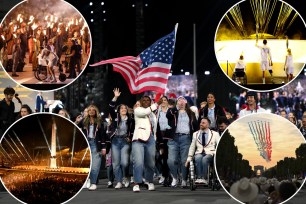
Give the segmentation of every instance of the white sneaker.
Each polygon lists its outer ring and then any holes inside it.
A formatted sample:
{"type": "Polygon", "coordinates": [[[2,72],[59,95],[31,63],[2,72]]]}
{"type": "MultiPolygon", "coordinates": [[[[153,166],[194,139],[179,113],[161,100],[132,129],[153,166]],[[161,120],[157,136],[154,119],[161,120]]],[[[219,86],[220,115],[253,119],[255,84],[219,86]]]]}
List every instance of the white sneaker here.
{"type": "Polygon", "coordinates": [[[202,183],[204,184],[208,184],[208,181],[206,179],[202,179],[202,183]]]}
{"type": "Polygon", "coordinates": [[[140,192],[140,190],[139,185],[135,185],[133,188],[133,192],[140,192]]]}
{"type": "Polygon", "coordinates": [[[83,186],[83,188],[89,188],[91,184],[90,181],[90,179],[88,179],[83,186]]]}
{"type": "Polygon", "coordinates": [[[122,183],[120,182],[118,182],[115,187],[115,189],[121,189],[122,187],[122,183]]]}
{"type": "Polygon", "coordinates": [[[153,183],[149,183],[148,186],[148,190],[150,191],[154,191],[155,189],[155,187],[153,183]]]}
{"type": "Polygon", "coordinates": [[[177,179],[173,178],[171,185],[171,187],[176,187],[177,185],[177,179]]]}
{"type": "Polygon", "coordinates": [[[124,188],[128,188],[130,184],[130,183],[127,178],[123,178],[122,184],[126,187],[124,188]]]}
{"type": "Polygon", "coordinates": [[[91,191],[93,191],[97,189],[97,188],[96,184],[91,184],[91,185],[88,189],[91,191]]]}
{"type": "Polygon", "coordinates": [[[163,184],[165,180],[165,177],[161,176],[159,180],[159,184],[163,184]]]}
{"type": "Polygon", "coordinates": [[[182,188],[187,187],[187,183],[186,180],[182,180],[181,186],[182,188]]]}
{"type": "Polygon", "coordinates": [[[195,183],[201,183],[202,181],[202,179],[197,179],[196,178],[195,183]]]}
{"type": "Polygon", "coordinates": [[[107,188],[112,188],[113,187],[113,183],[110,181],[108,181],[107,186],[107,188]]]}

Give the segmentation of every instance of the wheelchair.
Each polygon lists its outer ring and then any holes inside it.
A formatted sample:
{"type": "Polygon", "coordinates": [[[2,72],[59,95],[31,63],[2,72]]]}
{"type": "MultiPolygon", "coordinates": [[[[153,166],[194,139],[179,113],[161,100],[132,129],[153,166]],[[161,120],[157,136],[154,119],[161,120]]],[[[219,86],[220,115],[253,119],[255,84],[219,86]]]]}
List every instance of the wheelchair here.
{"type": "Polygon", "coordinates": [[[35,72],[34,70],[34,75],[36,79],[40,81],[44,81],[47,77],[47,66],[38,65],[37,69],[36,70],[35,72]]]}
{"type": "Polygon", "coordinates": [[[195,164],[194,160],[191,160],[189,164],[189,182],[190,190],[192,191],[196,190],[197,187],[202,186],[206,186],[212,190],[213,191],[218,190],[216,191],[220,190],[221,186],[221,185],[218,179],[217,180],[217,176],[213,166],[213,161],[208,167],[208,173],[207,178],[208,184],[205,184],[195,183],[196,178],[195,169],[195,164]]]}
{"type": "Polygon", "coordinates": [[[232,76],[232,80],[243,85],[246,85],[247,83],[247,76],[244,69],[241,69],[235,68],[235,70],[232,76]]]}

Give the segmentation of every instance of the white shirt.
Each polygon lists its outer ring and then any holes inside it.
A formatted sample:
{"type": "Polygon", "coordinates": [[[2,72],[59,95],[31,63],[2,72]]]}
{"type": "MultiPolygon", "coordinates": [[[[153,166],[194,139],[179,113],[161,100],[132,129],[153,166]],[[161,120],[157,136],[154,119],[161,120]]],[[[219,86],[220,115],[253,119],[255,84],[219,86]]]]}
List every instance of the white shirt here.
{"type": "Polygon", "coordinates": [[[271,51],[270,47],[269,47],[266,45],[261,46],[257,45],[256,46],[260,49],[261,53],[261,61],[269,61],[269,57],[270,59],[271,60],[272,60],[271,51]]]}
{"type": "Polygon", "coordinates": [[[251,110],[247,108],[243,109],[239,112],[239,118],[243,117],[243,116],[252,114],[257,113],[264,113],[268,111],[260,107],[256,107],[258,108],[255,110],[251,110]]]}
{"type": "Polygon", "coordinates": [[[245,69],[246,67],[244,60],[238,60],[235,66],[235,68],[241,69],[245,69]]]}
{"type": "Polygon", "coordinates": [[[288,55],[286,56],[287,58],[285,66],[287,68],[293,68],[293,56],[292,55],[288,55]]]}

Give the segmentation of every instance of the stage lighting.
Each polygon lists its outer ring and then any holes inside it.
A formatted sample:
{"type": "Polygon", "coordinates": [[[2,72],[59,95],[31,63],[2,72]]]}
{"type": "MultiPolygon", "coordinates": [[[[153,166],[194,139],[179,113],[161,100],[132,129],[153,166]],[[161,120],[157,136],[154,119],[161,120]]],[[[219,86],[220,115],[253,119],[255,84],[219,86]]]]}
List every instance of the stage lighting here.
{"type": "Polygon", "coordinates": [[[185,72],[185,75],[188,75],[186,76],[190,75],[190,72],[185,72]]]}
{"type": "Polygon", "coordinates": [[[89,5],[92,6],[93,4],[93,2],[90,2],[89,5]]]}
{"type": "Polygon", "coordinates": [[[94,22],[94,19],[91,19],[91,22],[94,22]]]}
{"type": "Polygon", "coordinates": [[[210,75],[210,71],[205,71],[204,74],[206,75],[210,75]]]}
{"type": "Polygon", "coordinates": [[[101,2],[102,7],[104,4],[104,2],[101,2]]]}
{"type": "Polygon", "coordinates": [[[91,11],[91,14],[93,14],[93,11],[91,11]]]}

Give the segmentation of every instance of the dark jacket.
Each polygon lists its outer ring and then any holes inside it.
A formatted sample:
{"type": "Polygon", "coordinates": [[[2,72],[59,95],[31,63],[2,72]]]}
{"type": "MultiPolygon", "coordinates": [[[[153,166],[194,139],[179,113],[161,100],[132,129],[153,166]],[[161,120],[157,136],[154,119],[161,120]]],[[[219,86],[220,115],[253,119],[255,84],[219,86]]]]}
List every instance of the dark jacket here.
{"type": "MultiPolygon", "coordinates": [[[[102,123],[98,128],[96,124],[94,126],[94,137],[96,142],[97,150],[99,153],[102,149],[106,149],[106,143],[109,142],[107,138],[105,128],[104,130],[104,126],[102,123]]],[[[84,124],[84,120],[82,120],[78,125],[82,130],[87,139],[88,139],[89,131],[89,126],[85,127],[84,124]]]]}
{"type": "Polygon", "coordinates": [[[166,134],[170,132],[167,132],[169,131],[161,132],[159,122],[160,112],[162,111],[159,107],[155,112],[155,113],[157,120],[157,128],[156,133],[157,143],[159,144],[163,144],[163,140],[165,139],[169,139],[169,136],[166,134]]]}
{"type": "MultiPolygon", "coordinates": [[[[216,126],[217,124],[218,118],[221,116],[225,116],[225,113],[223,107],[220,106],[215,104],[214,115],[215,113],[216,126]]],[[[203,119],[204,117],[208,117],[208,105],[206,105],[203,110],[202,108],[200,111],[198,120],[198,124],[200,124],[202,118],[203,119]]],[[[217,127],[211,127],[211,129],[215,130],[219,130],[218,129],[217,127]]]]}
{"type": "MultiPolygon", "coordinates": [[[[116,113],[116,102],[111,101],[109,105],[110,107],[110,116],[111,114],[112,121],[108,129],[108,136],[110,139],[110,141],[112,137],[116,135],[118,125],[120,124],[121,120],[120,114],[118,109],[116,113]]],[[[135,127],[135,122],[131,115],[127,114],[128,119],[127,120],[127,137],[131,140],[132,140],[135,127]]]]}
{"type": "Polygon", "coordinates": [[[3,132],[2,133],[6,131],[9,127],[15,120],[14,109],[15,111],[15,106],[14,102],[11,101],[10,105],[8,106],[4,98],[0,103],[0,130],[1,128],[3,132]]]}
{"type": "MultiPolygon", "coordinates": [[[[175,132],[177,127],[177,123],[179,112],[179,110],[176,107],[168,109],[166,116],[168,119],[168,125],[172,128],[166,133],[169,138],[169,139],[173,139],[175,135],[175,132]]],[[[190,136],[192,138],[193,131],[194,132],[198,130],[198,124],[194,113],[190,110],[187,112],[189,118],[190,136]]]]}

